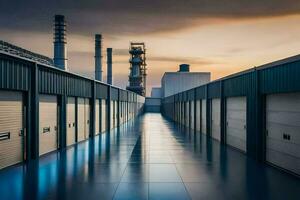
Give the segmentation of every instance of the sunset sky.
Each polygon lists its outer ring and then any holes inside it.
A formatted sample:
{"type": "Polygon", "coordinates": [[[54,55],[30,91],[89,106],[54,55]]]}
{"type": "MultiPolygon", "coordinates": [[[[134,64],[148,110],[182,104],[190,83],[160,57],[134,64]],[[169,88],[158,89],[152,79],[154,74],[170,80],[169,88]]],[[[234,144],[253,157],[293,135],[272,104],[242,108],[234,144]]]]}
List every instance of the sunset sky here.
{"type": "MultiPolygon", "coordinates": [[[[148,95],[151,87],[159,86],[161,77],[165,71],[176,71],[180,63],[190,63],[192,71],[207,71],[212,73],[212,80],[229,74],[300,53],[300,0],[184,0],[140,0],[136,1],[128,0],[94,0],[88,1],[80,0],[75,2],[70,0],[62,1],[56,0],[52,1],[30,0],[22,1],[10,0],[0,0],[0,39],[53,58],[53,35],[52,28],[54,14],[62,14],[66,16],[67,30],[68,65],[70,71],[82,74],[90,77],[94,77],[94,33],[102,33],[104,38],[104,47],[110,47],[114,48],[113,67],[113,80],[116,85],[125,88],[128,81],[129,65],[128,61],[129,57],[128,50],[130,41],[141,41],[146,43],[148,71],[148,95]]],[[[103,60],[104,74],[106,76],[106,60],[103,60]]]]}

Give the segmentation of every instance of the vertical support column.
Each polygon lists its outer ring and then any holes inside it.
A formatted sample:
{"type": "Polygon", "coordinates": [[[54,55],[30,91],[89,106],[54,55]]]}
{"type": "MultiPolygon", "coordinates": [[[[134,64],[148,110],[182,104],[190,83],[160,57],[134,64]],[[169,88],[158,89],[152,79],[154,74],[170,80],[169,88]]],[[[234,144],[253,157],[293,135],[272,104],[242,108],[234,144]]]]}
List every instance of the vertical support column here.
{"type": "Polygon", "coordinates": [[[28,151],[30,151],[30,157],[31,159],[35,159],[39,157],[39,105],[38,78],[38,67],[36,63],[35,62],[33,68],[32,66],[31,75],[31,79],[29,92],[28,97],[28,107],[27,112],[30,113],[28,118],[28,135],[27,133],[28,140],[30,145],[28,151]]]}
{"type": "Polygon", "coordinates": [[[78,97],[75,97],[75,140],[77,144],[78,141],[78,97]]]}
{"type": "Polygon", "coordinates": [[[111,126],[111,88],[112,87],[108,86],[107,98],[106,102],[107,106],[106,105],[107,109],[107,117],[108,119],[106,120],[107,124],[107,128],[108,132],[110,132],[111,126]]]}
{"type": "Polygon", "coordinates": [[[96,117],[94,116],[96,116],[95,112],[96,102],[96,83],[97,82],[93,81],[92,86],[92,95],[91,102],[90,106],[91,104],[90,120],[91,125],[90,128],[91,129],[90,133],[90,137],[93,138],[94,138],[95,134],[95,121],[96,117]]]}
{"type": "Polygon", "coordinates": [[[206,134],[207,136],[211,136],[211,101],[209,97],[209,90],[208,92],[209,88],[207,84],[206,86],[206,129],[207,127],[206,134]]]}
{"type": "Polygon", "coordinates": [[[197,112],[197,92],[195,91],[197,91],[195,88],[194,93],[194,109],[193,107],[194,111],[194,121],[193,119],[194,123],[194,126],[193,124],[194,129],[194,133],[198,132],[197,131],[197,114],[200,114],[198,113],[197,112]]]}
{"type": "Polygon", "coordinates": [[[120,112],[120,102],[121,104],[120,97],[120,89],[118,89],[118,94],[117,109],[117,127],[121,126],[120,125],[120,115],[121,117],[120,112]]]}
{"type": "Polygon", "coordinates": [[[60,149],[62,149],[66,147],[67,128],[67,98],[66,94],[59,96],[59,104],[60,108],[59,115],[59,139],[60,149]]]}
{"type": "Polygon", "coordinates": [[[221,134],[221,142],[222,144],[226,144],[226,101],[224,97],[224,91],[223,87],[224,87],[223,81],[221,81],[220,84],[221,84],[220,87],[220,104],[221,102],[220,109],[220,122],[221,128],[220,126],[221,130],[220,128],[221,134]]]}

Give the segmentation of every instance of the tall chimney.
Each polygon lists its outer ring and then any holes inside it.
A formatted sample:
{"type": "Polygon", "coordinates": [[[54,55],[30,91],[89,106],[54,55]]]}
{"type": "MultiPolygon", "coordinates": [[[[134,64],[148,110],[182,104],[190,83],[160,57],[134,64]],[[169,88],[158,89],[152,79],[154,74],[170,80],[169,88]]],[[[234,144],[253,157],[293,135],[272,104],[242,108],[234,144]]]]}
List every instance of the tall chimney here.
{"type": "Polygon", "coordinates": [[[68,70],[67,66],[67,62],[66,41],[66,26],[65,17],[62,15],[55,15],[54,28],[54,65],[58,68],[65,70],[68,70]]]}
{"type": "Polygon", "coordinates": [[[102,81],[102,35],[100,34],[96,34],[95,37],[95,79],[101,81],[102,81]]]}
{"type": "Polygon", "coordinates": [[[111,85],[112,85],[112,48],[107,48],[107,83],[111,85]]]}

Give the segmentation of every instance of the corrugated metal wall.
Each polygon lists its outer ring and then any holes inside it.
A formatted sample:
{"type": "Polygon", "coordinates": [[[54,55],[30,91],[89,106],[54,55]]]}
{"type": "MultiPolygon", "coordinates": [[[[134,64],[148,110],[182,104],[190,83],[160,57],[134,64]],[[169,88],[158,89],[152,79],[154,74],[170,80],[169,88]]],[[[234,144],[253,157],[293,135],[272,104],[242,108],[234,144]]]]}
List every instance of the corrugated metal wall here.
{"type": "Polygon", "coordinates": [[[210,111],[211,107],[211,99],[216,98],[221,98],[221,132],[222,142],[225,143],[225,129],[226,125],[225,118],[226,110],[225,106],[226,98],[237,96],[245,96],[247,100],[247,154],[258,160],[264,160],[264,140],[265,136],[264,132],[264,123],[265,95],[273,93],[300,92],[300,60],[290,59],[286,59],[282,62],[278,62],[251,69],[243,72],[226,77],[198,87],[192,90],[185,91],[166,98],[162,100],[162,111],[164,115],[176,121],[174,111],[176,102],[180,102],[192,100],[194,96],[197,100],[202,99],[206,99],[206,108],[207,128],[208,136],[210,133],[210,125],[211,115],[210,111]]]}
{"type": "MultiPolygon", "coordinates": [[[[100,82],[58,69],[31,61],[14,55],[8,55],[4,53],[0,53],[0,90],[15,90],[24,91],[24,106],[26,107],[26,111],[25,115],[27,119],[25,125],[27,131],[25,141],[26,139],[26,153],[27,159],[36,159],[39,155],[39,94],[47,94],[56,95],[60,112],[59,113],[59,139],[60,148],[66,148],[66,143],[67,101],[68,97],[79,97],[88,98],[91,106],[90,119],[90,136],[93,137],[95,133],[95,105],[96,99],[105,99],[108,101],[115,100],[118,108],[120,101],[126,102],[130,101],[133,108],[131,112],[132,118],[143,112],[144,97],[139,96],[130,91],[123,90],[100,82]]],[[[117,115],[117,125],[120,125],[120,112],[115,112],[117,115]]],[[[128,108],[123,111],[129,112],[128,108]]],[[[77,102],[77,98],[75,98],[75,102],[77,102]]],[[[110,119],[108,114],[107,118],[110,119]]]]}

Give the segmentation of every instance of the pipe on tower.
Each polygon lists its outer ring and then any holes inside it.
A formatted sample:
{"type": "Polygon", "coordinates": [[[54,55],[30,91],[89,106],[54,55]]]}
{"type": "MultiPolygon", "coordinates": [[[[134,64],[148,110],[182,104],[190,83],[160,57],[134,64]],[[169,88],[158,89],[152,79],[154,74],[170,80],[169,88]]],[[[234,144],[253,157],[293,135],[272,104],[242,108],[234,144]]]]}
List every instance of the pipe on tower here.
{"type": "Polygon", "coordinates": [[[100,34],[96,34],[95,37],[95,79],[101,81],[102,81],[102,35],[100,34]]]}
{"type": "Polygon", "coordinates": [[[65,17],[62,15],[55,15],[54,24],[54,65],[58,68],[65,70],[68,70],[67,65],[67,56],[66,43],[67,45],[66,38],[66,26],[65,17]]]}
{"type": "Polygon", "coordinates": [[[107,48],[107,83],[111,85],[112,85],[112,48],[107,48]]]}

